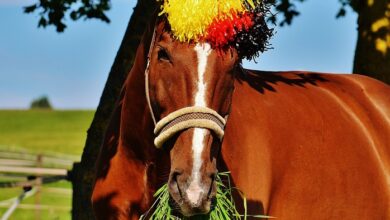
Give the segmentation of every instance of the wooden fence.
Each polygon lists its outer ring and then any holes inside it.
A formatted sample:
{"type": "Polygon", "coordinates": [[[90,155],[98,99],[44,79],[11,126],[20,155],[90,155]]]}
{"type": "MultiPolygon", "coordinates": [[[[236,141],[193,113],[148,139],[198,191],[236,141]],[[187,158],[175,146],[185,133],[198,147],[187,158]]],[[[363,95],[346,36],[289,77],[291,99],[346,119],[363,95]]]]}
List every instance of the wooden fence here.
{"type": "MultiPolygon", "coordinates": [[[[32,208],[38,212],[41,209],[48,208],[44,205],[39,204],[41,187],[44,184],[56,182],[61,180],[68,179],[68,169],[71,168],[74,161],[70,158],[61,158],[39,154],[37,155],[27,153],[15,152],[10,152],[0,151],[0,188],[14,188],[16,187],[23,188],[23,192],[19,196],[0,202],[0,207],[8,207],[7,211],[2,215],[1,220],[8,220],[12,214],[18,207],[25,206],[32,208]],[[21,205],[23,199],[34,195],[36,198],[37,204],[33,205],[21,205]]],[[[60,209],[62,207],[56,207],[60,209]]]]}

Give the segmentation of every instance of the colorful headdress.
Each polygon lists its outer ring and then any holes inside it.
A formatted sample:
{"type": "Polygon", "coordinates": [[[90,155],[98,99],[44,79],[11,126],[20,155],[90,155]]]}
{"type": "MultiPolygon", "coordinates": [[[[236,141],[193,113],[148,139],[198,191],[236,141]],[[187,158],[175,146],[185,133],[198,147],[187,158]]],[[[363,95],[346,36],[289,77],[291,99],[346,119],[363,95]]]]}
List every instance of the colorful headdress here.
{"type": "Polygon", "coordinates": [[[260,0],[160,0],[162,3],[162,10],[160,15],[166,15],[168,21],[173,35],[177,39],[182,42],[195,41],[193,42],[204,41],[209,42],[213,48],[218,48],[223,49],[231,47],[235,47],[240,57],[243,58],[253,59],[260,52],[265,51],[268,47],[268,40],[272,35],[273,30],[267,27],[266,17],[269,13],[269,8],[267,4],[260,0]]]}

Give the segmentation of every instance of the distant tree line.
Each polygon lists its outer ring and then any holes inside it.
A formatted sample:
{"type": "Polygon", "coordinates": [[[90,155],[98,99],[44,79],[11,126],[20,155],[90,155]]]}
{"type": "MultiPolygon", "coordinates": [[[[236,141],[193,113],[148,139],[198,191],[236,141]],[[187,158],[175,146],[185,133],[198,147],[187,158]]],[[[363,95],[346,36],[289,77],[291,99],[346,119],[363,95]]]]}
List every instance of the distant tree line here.
{"type": "Polygon", "coordinates": [[[35,99],[31,102],[30,107],[32,109],[52,109],[52,106],[50,102],[48,97],[46,96],[42,96],[40,97],[35,99]]]}

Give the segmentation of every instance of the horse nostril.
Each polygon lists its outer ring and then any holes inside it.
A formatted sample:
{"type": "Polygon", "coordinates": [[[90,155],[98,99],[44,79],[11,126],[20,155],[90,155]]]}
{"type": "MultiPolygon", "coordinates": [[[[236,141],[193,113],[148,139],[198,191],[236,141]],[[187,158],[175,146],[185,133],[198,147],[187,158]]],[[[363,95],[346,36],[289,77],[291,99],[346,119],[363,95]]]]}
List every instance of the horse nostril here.
{"type": "Polygon", "coordinates": [[[182,193],[181,189],[179,185],[178,177],[181,175],[182,175],[183,172],[179,170],[176,170],[171,172],[171,179],[170,183],[172,187],[175,187],[177,191],[181,198],[182,198],[182,193]]]}
{"type": "Polygon", "coordinates": [[[210,172],[212,173],[208,173],[210,174],[208,175],[210,179],[211,185],[213,184],[217,177],[217,172],[210,172]]]}
{"type": "Polygon", "coordinates": [[[211,180],[211,182],[209,190],[207,195],[210,200],[214,195],[215,192],[213,190],[215,189],[214,184],[215,186],[215,181],[217,174],[218,173],[213,173],[209,175],[209,176],[211,180]]]}
{"type": "Polygon", "coordinates": [[[218,173],[214,172],[209,175],[212,181],[212,183],[215,179],[217,174],[218,173]]]}
{"type": "Polygon", "coordinates": [[[171,180],[175,182],[177,182],[177,179],[183,172],[179,170],[176,170],[172,172],[171,175],[171,180]]]}

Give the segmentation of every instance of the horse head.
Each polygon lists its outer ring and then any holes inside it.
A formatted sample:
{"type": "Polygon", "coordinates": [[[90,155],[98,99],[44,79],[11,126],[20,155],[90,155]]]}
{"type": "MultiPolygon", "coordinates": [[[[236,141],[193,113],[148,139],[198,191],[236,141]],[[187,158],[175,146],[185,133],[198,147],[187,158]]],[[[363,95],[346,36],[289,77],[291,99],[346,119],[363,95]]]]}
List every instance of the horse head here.
{"type": "Polygon", "coordinates": [[[216,192],[216,186],[215,179],[217,172],[216,162],[221,143],[225,121],[229,113],[234,85],[234,74],[239,66],[239,60],[236,49],[215,50],[206,42],[191,43],[178,41],[166,30],[166,26],[163,22],[156,27],[149,54],[149,64],[147,72],[146,91],[152,115],[156,122],[155,135],[156,135],[155,144],[158,148],[170,149],[171,167],[168,183],[170,195],[175,204],[185,216],[208,213],[212,206],[212,202],[216,192]]]}

